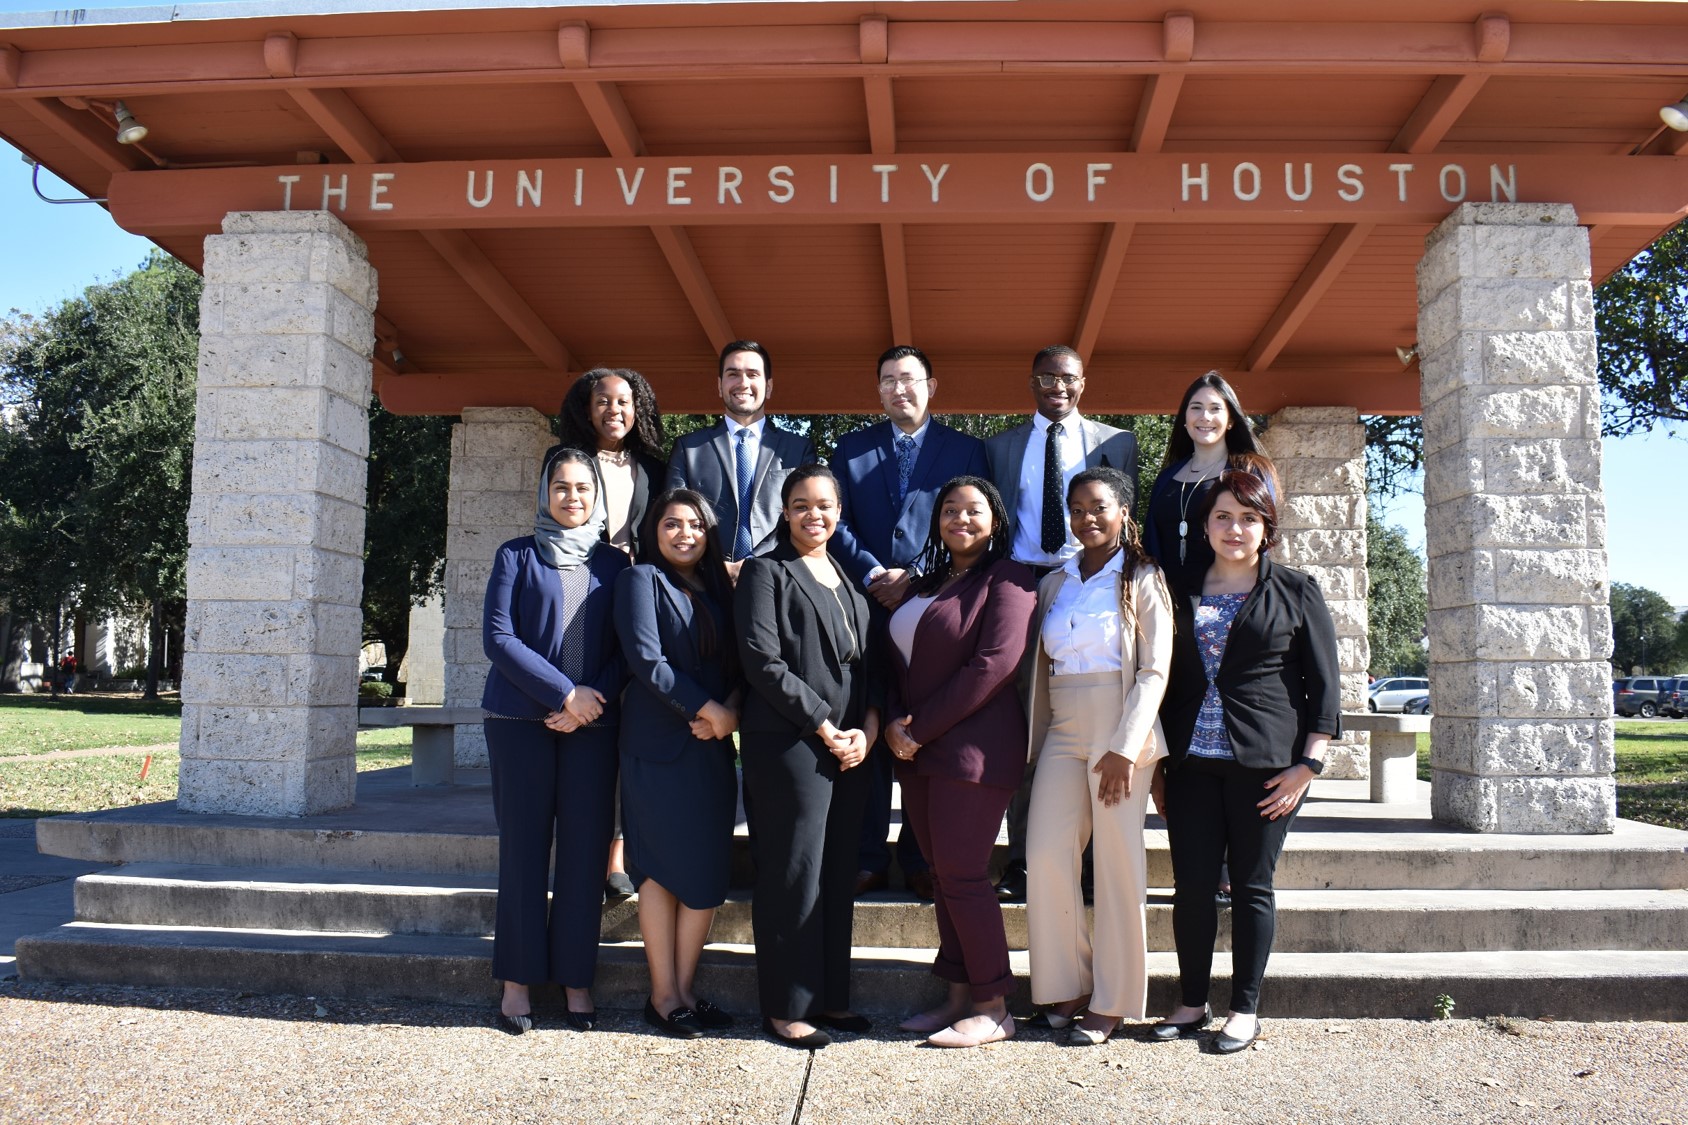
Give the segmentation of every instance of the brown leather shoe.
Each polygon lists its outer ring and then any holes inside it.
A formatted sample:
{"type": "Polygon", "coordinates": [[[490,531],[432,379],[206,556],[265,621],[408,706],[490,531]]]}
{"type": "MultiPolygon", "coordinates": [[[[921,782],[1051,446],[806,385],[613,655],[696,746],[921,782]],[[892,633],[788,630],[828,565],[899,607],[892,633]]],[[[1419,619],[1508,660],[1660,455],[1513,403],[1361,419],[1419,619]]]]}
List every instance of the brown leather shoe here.
{"type": "Polygon", "coordinates": [[[886,873],[862,870],[857,873],[855,884],[855,895],[859,896],[877,891],[885,890],[888,886],[888,878],[886,873]]]}
{"type": "Polygon", "coordinates": [[[905,875],[905,886],[908,891],[920,899],[930,901],[935,898],[935,894],[933,877],[929,871],[921,871],[905,875]]]}

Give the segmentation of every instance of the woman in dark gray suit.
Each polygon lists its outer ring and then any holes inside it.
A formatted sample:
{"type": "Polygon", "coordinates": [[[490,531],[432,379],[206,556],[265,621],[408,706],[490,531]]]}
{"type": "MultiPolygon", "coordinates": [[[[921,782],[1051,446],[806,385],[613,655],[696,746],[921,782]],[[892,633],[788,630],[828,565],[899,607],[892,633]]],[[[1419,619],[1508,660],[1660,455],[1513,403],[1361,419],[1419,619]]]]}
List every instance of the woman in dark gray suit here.
{"type": "Polygon", "coordinates": [[[837,481],[824,465],[807,465],[793,470],[782,486],[782,541],[770,554],[745,560],[733,605],[747,690],[742,714],[740,740],[746,791],[754,808],[757,875],[753,912],[760,1000],[766,1034],[794,1047],[815,1048],[831,1042],[817,1024],[848,1031],[867,1031],[871,1024],[848,1008],[857,840],[868,786],[867,772],[858,768],[878,734],[880,695],[871,682],[870,617],[865,599],[826,553],[840,514],[837,481]]]}
{"type": "Polygon", "coordinates": [[[694,992],[695,971],[716,909],[727,893],[736,797],[736,777],[730,736],[737,728],[740,691],[731,615],[731,588],[720,551],[710,534],[716,520],[705,498],[690,489],[672,489],[655,498],[642,535],[652,561],[627,570],[617,582],[616,623],[630,679],[621,734],[622,790],[628,863],[638,889],[640,927],[652,982],[644,1018],[670,1035],[689,1039],[732,1024],[730,1016],[694,992]]]}

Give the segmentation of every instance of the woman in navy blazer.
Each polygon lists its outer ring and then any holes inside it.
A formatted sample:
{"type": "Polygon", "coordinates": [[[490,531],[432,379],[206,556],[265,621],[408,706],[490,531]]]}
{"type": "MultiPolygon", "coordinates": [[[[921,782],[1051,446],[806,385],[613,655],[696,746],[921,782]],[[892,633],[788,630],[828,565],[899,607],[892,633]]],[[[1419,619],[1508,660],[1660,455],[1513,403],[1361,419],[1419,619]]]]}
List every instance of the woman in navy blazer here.
{"type": "Polygon", "coordinates": [[[732,588],[713,529],[716,518],[705,498],[690,489],[672,489],[655,498],[643,535],[652,561],[623,572],[616,586],[616,621],[630,678],[621,727],[622,794],[627,858],[638,891],[640,927],[652,984],[644,1018],[654,1026],[676,1037],[695,1038],[705,1030],[731,1026],[731,1017],[694,991],[695,974],[715,910],[727,895],[737,790],[732,734],[737,728],[740,691],[731,609],[732,588]]]}
{"type": "Polygon", "coordinates": [[[747,690],[741,715],[740,743],[747,803],[753,806],[757,876],[752,907],[764,1032],[782,1042],[800,1048],[825,1047],[831,1040],[816,1024],[848,1031],[868,1031],[870,1023],[849,1009],[856,850],[867,787],[866,771],[858,768],[878,735],[880,697],[866,600],[826,552],[840,515],[836,481],[829,469],[819,464],[795,468],[782,484],[782,541],[771,553],[745,560],[734,598],[734,613],[747,690]]]}
{"type": "Polygon", "coordinates": [[[1171,1040],[1205,1027],[1217,917],[1211,888],[1228,851],[1233,884],[1231,1005],[1224,1028],[1214,1043],[1220,1053],[1238,1052],[1258,1038],[1257,1001],[1276,925],[1273,875],[1286,835],[1313,779],[1322,770],[1330,739],[1341,734],[1339,669],[1334,623],[1312,576],[1273,562],[1267,554],[1277,538],[1277,509],[1269,486],[1254,473],[1228,469],[1218,478],[1199,515],[1215,556],[1199,589],[1174,597],[1175,633],[1171,669],[1160,713],[1169,753],[1156,780],[1156,803],[1166,819],[1175,884],[1173,924],[1180,976],[1181,1006],[1153,1029],[1154,1038],[1171,1040]]]}
{"type": "Polygon", "coordinates": [[[896,757],[905,817],[931,863],[940,943],[932,973],[950,983],[946,1003],[903,1023],[903,1029],[925,1033],[935,1046],[968,1047],[1009,1038],[1016,1028],[1004,1001],[1014,984],[1000,906],[990,878],[989,863],[1002,818],[1025,770],[1027,726],[1016,680],[1036,600],[1032,571],[1007,557],[1012,540],[1010,518],[995,486],[979,476],[952,478],[937,494],[918,577],[888,624],[897,676],[888,694],[886,739],[896,757]]]}
{"type": "Polygon", "coordinates": [[[500,859],[492,974],[504,982],[499,1024],[516,1035],[532,1028],[530,985],[556,980],[566,989],[569,1025],[585,1030],[595,1016],[590,989],[596,968],[604,871],[609,849],[617,768],[616,727],[624,670],[612,620],[615,579],[629,566],[626,555],[600,540],[603,517],[595,466],[589,455],[566,447],[548,455],[541,477],[534,534],[502,544],[494,558],[483,615],[483,645],[491,664],[483,697],[500,859]],[[550,905],[545,891],[554,839],[556,858],[550,905]]]}

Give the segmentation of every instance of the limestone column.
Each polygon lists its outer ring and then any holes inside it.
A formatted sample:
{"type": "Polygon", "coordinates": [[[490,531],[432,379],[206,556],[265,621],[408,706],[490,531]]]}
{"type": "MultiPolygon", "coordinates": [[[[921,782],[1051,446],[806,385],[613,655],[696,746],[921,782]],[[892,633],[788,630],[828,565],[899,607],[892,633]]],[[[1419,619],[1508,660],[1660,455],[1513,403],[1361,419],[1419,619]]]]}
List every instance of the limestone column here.
{"type": "Polygon", "coordinates": [[[405,698],[409,705],[441,705],[444,699],[444,596],[435,594],[420,605],[412,605],[408,621],[408,644],[400,675],[406,685],[405,698]]]}
{"type": "MultiPolygon", "coordinates": [[[[1283,494],[1279,506],[1281,541],[1273,553],[1274,560],[1309,572],[1318,583],[1336,624],[1344,712],[1364,710],[1369,654],[1367,593],[1365,431],[1354,408],[1290,408],[1275,413],[1260,438],[1279,471],[1283,494]]],[[[1355,731],[1331,746],[1325,778],[1366,779],[1369,775],[1368,734],[1355,731]]]]}
{"type": "Polygon", "coordinates": [[[1480,831],[1523,833],[1606,833],[1615,828],[1609,610],[1596,353],[1588,239],[1570,206],[1549,204],[1464,204],[1431,232],[1418,271],[1432,694],[1433,811],[1438,819],[1480,831]]]}
{"type": "Polygon", "coordinates": [[[354,801],[356,710],[369,401],[376,280],[361,240],[325,212],[231,213],[206,244],[187,571],[188,609],[183,660],[180,807],[192,811],[264,815],[307,815],[349,806],[354,801]]]}
{"type": "MultiPolygon", "coordinates": [[[[489,663],[484,653],[481,629],[484,598],[494,553],[505,540],[532,534],[542,455],[556,440],[545,417],[531,408],[466,408],[453,429],[448,501],[445,585],[445,656],[444,689],[446,706],[479,706],[489,663]]],[[[455,765],[460,768],[485,768],[488,763],[483,733],[479,726],[457,727],[455,765]]]]}

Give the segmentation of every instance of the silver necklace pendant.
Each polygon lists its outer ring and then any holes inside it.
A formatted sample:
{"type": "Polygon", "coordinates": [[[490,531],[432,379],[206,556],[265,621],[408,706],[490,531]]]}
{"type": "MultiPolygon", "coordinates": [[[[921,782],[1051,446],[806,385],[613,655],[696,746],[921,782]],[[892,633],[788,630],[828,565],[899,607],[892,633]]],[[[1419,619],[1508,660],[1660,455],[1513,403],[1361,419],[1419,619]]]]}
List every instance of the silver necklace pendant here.
{"type": "Polygon", "coordinates": [[[1188,524],[1186,520],[1181,520],[1178,527],[1178,533],[1181,540],[1187,538],[1188,528],[1188,524]]]}

